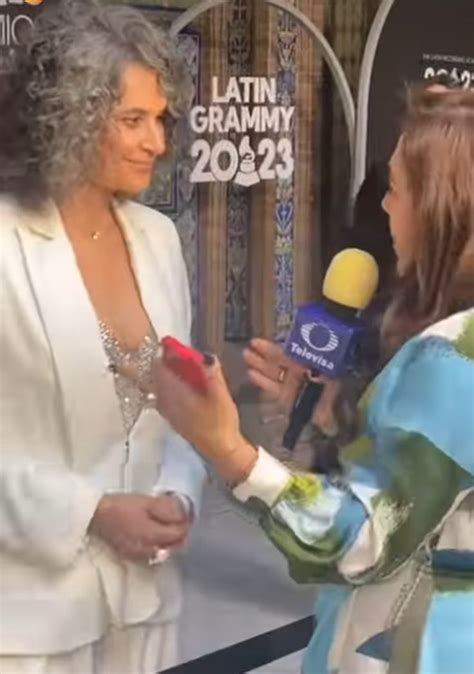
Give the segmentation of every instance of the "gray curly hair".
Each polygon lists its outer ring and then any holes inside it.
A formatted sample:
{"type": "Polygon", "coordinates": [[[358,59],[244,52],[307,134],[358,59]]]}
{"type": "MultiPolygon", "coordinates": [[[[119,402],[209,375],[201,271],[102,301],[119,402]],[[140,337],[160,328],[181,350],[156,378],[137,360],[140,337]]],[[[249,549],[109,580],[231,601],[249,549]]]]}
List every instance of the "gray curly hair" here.
{"type": "Polygon", "coordinates": [[[64,0],[61,4],[40,16],[29,38],[18,54],[12,72],[1,82],[0,97],[0,179],[2,187],[24,202],[36,206],[48,197],[59,198],[81,184],[93,169],[97,158],[100,136],[112,108],[119,101],[121,76],[125,67],[131,63],[139,63],[156,70],[160,85],[168,101],[167,116],[171,121],[183,117],[189,105],[192,88],[187,72],[174,44],[164,29],[152,24],[138,11],[125,6],[99,5],[98,0],[64,0]]]}

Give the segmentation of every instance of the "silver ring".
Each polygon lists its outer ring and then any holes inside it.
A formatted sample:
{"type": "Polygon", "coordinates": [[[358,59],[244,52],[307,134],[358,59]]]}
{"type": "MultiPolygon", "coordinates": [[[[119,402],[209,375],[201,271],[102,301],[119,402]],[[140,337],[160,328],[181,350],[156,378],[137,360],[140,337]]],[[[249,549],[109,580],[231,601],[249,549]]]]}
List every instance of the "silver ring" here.
{"type": "Polygon", "coordinates": [[[169,559],[171,553],[169,549],[156,547],[155,550],[154,555],[148,559],[148,565],[152,566],[157,565],[163,563],[169,559]]]}

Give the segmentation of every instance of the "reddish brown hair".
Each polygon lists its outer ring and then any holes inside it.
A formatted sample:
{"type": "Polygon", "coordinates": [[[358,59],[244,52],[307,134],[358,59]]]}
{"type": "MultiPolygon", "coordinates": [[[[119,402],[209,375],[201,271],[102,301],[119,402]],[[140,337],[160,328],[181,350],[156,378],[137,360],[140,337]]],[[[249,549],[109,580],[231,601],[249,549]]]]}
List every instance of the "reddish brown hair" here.
{"type": "Polygon", "coordinates": [[[388,353],[392,353],[410,337],[427,326],[451,314],[474,304],[474,90],[437,92],[414,90],[410,95],[408,112],[400,143],[400,153],[413,203],[416,233],[413,263],[403,276],[385,318],[383,329],[383,340],[388,353]]]}

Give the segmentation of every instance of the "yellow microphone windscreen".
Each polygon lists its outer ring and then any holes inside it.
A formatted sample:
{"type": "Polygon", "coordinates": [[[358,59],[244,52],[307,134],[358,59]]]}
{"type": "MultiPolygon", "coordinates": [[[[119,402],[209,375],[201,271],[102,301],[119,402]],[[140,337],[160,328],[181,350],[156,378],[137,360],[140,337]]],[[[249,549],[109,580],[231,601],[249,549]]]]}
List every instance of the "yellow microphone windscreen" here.
{"type": "Polygon", "coordinates": [[[332,259],[323,283],[323,293],[324,297],[338,304],[360,310],[365,309],[370,303],[377,288],[379,277],[378,267],[374,258],[368,252],[354,248],[349,248],[340,252],[332,259]]]}

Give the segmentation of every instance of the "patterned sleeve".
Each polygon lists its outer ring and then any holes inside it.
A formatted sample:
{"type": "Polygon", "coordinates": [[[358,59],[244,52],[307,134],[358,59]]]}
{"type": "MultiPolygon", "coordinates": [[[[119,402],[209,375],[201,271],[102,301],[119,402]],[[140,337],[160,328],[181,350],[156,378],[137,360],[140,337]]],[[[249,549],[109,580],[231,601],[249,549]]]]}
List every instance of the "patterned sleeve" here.
{"type": "Polygon", "coordinates": [[[268,536],[288,559],[292,577],[299,582],[348,582],[357,584],[388,575],[418,549],[448,513],[465,491],[474,487],[474,426],[472,411],[474,396],[474,312],[455,317],[408,343],[382,372],[364,398],[361,407],[365,422],[365,433],[343,451],[344,475],[336,480],[326,476],[291,474],[261,449],[254,472],[247,482],[236,490],[236,496],[242,500],[251,500],[261,511],[261,525],[268,536]]]}

